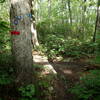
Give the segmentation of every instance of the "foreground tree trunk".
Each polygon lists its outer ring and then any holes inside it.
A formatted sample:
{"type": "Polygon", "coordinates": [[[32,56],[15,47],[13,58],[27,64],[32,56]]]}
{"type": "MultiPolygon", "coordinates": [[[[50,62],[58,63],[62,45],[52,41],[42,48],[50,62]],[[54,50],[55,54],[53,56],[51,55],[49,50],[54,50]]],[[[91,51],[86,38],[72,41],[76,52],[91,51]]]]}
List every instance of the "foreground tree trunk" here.
{"type": "Polygon", "coordinates": [[[16,73],[17,79],[16,77],[16,82],[20,83],[21,85],[26,84],[32,83],[33,81],[33,71],[32,64],[33,66],[32,50],[31,33],[31,13],[30,4],[29,0],[11,0],[10,18],[11,24],[11,30],[12,28],[11,32],[12,46],[12,52],[13,56],[14,64],[16,68],[16,73]]]}

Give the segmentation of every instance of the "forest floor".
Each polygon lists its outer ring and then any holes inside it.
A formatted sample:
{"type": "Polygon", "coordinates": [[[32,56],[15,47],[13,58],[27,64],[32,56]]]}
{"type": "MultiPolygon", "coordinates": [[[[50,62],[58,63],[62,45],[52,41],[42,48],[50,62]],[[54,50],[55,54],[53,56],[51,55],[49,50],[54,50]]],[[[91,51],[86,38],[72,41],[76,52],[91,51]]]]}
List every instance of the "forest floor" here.
{"type": "MultiPolygon", "coordinates": [[[[34,68],[36,63],[35,73],[36,72],[37,74],[36,79],[36,84],[38,88],[37,91],[37,96],[35,97],[39,97],[39,100],[78,100],[76,96],[75,95],[70,93],[68,90],[76,84],[79,80],[82,75],[87,74],[89,70],[100,69],[100,65],[96,65],[88,63],[86,62],[91,58],[81,58],[77,60],[68,60],[69,58],[67,57],[63,59],[65,60],[58,61],[60,60],[49,61],[47,57],[45,55],[38,52],[33,52],[33,56],[34,66],[34,68]],[[37,66],[38,65],[40,66],[37,66]]],[[[7,85],[0,85],[0,97],[3,98],[5,98],[1,100],[18,100],[19,93],[18,92],[16,88],[13,84],[14,83],[8,82],[12,79],[6,75],[9,71],[9,75],[11,76],[13,72],[13,70],[10,70],[10,71],[6,68],[8,64],[4,62],[0,64],[0,73],[3,74],[1,73],[5,74],[5,78],[6,80],[3,79],[4,76],[3,76],[0,78],[0,82],[7,83],[9,84],[7,85]],[[3,67],[3,71],[2,69],[3,67]]],[[[11,67],[12,63],[11,64],[10,62],[8,67],[11,67]]]]}
{"type": "MultiPolygon", "coordinates": [[[[68,61],[70,62],[66,61],[58,61],[50,62],[50,64],[48,60],[46,56],[45,58],[44,55],[41,55],[35,52],[34,54],[33,52],[34,62],[37,64],[49,67],[53,72],[55,75],[56,73],[56,77],[53,77],[55,78],[50,80],[52,81],[50,81],[53,88],[53,95],[50,96],[50,94],[47,98],[47,100],[77,100],[77,97],[73,94],[71,94],[68,90],[78,82],[79,82],[80,77],[85,73],[85,74],[90,70],[92,70],[100,68],[100,67],[96,66],[97,65],[92,65],[86,62],[86,59],[82,59],[75,61],[72,62],[68,61]]],[[[46,70],[42,72],[48,77],[48,75],[53,75],[50,73],[51,72],[46,70]]]]}

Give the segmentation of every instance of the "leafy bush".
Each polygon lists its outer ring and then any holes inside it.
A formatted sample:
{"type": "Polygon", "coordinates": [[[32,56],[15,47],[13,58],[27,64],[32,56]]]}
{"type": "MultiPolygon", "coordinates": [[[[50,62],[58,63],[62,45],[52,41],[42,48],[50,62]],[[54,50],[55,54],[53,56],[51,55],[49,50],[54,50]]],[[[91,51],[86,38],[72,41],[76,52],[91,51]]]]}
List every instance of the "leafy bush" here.
{"type": "Polygon", "coordinates": [[[10,38],[9,29],[10,31],[9,25],[10,24],[4,21],[0,21],[0,52],[2,52],[6,51],[6,52],[11,50],[10,38]]]}
{"type": "Polygon", "coordinates": [[[94,64],[100,64],[100,52],[96,52],[96,56],[92,61],[91,63],[94,64]]]}
{"type": "Polygon", "coordinates": [[[12,79],[11,75],[8,75],[10,74],[6,71],[0,70],[0,85],[5,85],[9,84],[13,81],[13,77],[12,79]]]}
{"type": "Polygon", "coordinates": [[[89,74],[83,75],[80,79],[80,83],[77,84],[68,91],[72,91],[70,92],[76,94],[79,99],[80,100],[80,99],[85,100],[91,100],[89,99],[94,100],[100,100],[100,70],[92,70],[87,73],[89,74]]]}
{"type": "Polygon", "coordinates": [[[62,50],[62,53],[64,49],[63,45],[64,43],[64,39],[59,37],[56,37],[56,35],[50,35],[52,36],[48,36],[48,38],[46,40],[45,45],[47,48],[46,54],[47,54],[49,58],[53,58],[58,55],[59,55],[62,50]]]}
{"type": "Polygon", "coordinates": [[[46,39],[44,40],[45,42],[44,41],[45,45],[43,46],[47,48],[44,50],[46,54],[48,57],[49,58],[53,58],[51,59],[55,58],[55,57],[60,55],[61,56],[70,56],[80,58],[78,57],[89,55],[87,54],[92,54],[95,49],[98,45],[97,43],[85,42],[83,42],[77,39],[73,39],[70,37],[69,36],[66,40],[65,37],[61,36],[52,35],[48,35],[46,39]]]}
{"type": "Polygon", "coordinates": [[[22,97],[20,100],[38,100],[34,97],[35,95],[35,88],[34,84],[30,84],[26,86],[23,86],[18,89],[22,97]]]}
{"type": "Polygon", "coordinates": [[[22,96],[26,97],[30,97],[31,98],[35,93],[35,86],[32,84],[28,85],[24,87],[21,87],[18,89],[20,92],[22,96]]]}
{"type": "Polygon", "coordinates": [[[96,56],[94,60],[94,63],[99,64],[100,64],[100,33],[98,36],[97,34],[97,38],[96,42],[98,45],[96,48],[96,56]]]}

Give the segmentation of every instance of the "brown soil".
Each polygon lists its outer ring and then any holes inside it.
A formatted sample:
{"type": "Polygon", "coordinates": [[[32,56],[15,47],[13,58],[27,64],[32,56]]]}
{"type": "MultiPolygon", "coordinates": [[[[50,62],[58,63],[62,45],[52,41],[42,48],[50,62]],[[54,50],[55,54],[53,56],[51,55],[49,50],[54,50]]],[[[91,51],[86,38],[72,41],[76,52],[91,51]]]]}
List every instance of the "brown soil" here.
{"type": "MultiPolygon", "coordinates": [[[[53,99],[47,99],[50,100],[77,100],[76,96],[75,95],[70,93],[69,91],[68,93],[68,89],[70,88],[78,82],[79,82],[80,77],[82,74],[83,71],[84,73],[88,71],[89,70],[97,68],[93,66],[91,66],[91,65],[84,62],[84,61],[83,59],[81,63],[81,61],[71,62],[59,62],[61,61],[57,62],[58,61],[54,62],[50,62],[50,64],[46,58],[46,61],[44,57],[44,59],[40,59],[43,58],[43,55],[39,55],[40,56],[35,58],[36,58],[38,62],[36,62],[37,64],[44,65],[44,66],[47,65],[47,64],[52,66],[57,73],[57,77],[52,80],[53,81],[53,85],[52,83],[54,90],[54,94],[52,98],[53,99]]],[[[47,74],[49,74],[51,73],[47,72],[49,73],[43,72],[48,76],[47,77],[49,76],[47,74]]],[[[39,54],[35,54],[34,56],[35,57],[35,55],[37,55],[39,54]]]]}
{"type": "Polygon", "coordinates": [[[79,82],[80,77],[84,74],[86,74],[89,70],[100,69],[100,66],[91,65],[87,63],[82,61],[83,62],[78,62],[79,61],[75,62],[52,62],[51,65],[53,66],[57,73],[57,80],[55,80],[55,86],[56,94],[56,98],[53,100],[77,100],[77,98],[73,93],[72,95],[69,91],[68,93],[68,89],[75,85],[78,81],[79,82]]]}
{"type": "MultiPolygon", "coordinates": [[[[36,69],[36,72],[40,72],[40,73],[42,72],[43,77],[45,76],[46,78],[44,79],[48,79],[48,76],[55,74],[56,74],[56,77],[54,77],[50,80],[46,80],[46,81],[50,81],[51,84],[53,88],[53,93],[47,97],[46,97],[47,99],[46,100],[77,100],[77,97],[73,94],[72,94],[67,90],[76,84],[78,81],[79,83],[80,75],[81,77],[82,73],[86,73],[89,70],[93,69],[97,69],[99,68],[100,70],[100,66],[95,66],[88,64],[82,60],[82,62],[80,61],[73,62],[69,62],[65,61],[66,62],[61,61],[49,62],[47,58],[47,57],[36,52],[34,52],[33,55],[34,58],[33,59],[35,64],[44,65],[42,66],[47,66],[48,70],[41,71],[41,70],[36,69]]],[[[18,93],[15,93],[16,87],[13,87],[11,84],[9,85],[5,87],[5,86],[0,88],[2,91],[1,90],[0,92],[0,96],[6,100],[16,100],[16,96],[17,97],[18,93]],[[3,95],[4,93],[4,97],[2,97],[2,93],[3,95]],[[3,91],[5,92],[3,93],[2,90],[3,91]],[[16,94],[17,94],[17,95],[14,95],[16,94]]],[[[41,87],[40,86],[40,91],[43,93],[44,90],[46,90],[45,88],[41,87]]],[[[44,94],[42,97],[40,95],[40,100],[45,100],[45,96],[44,94]]],[[[36,79],[43,79],[40,77],[38,78],[36,79]]]]}

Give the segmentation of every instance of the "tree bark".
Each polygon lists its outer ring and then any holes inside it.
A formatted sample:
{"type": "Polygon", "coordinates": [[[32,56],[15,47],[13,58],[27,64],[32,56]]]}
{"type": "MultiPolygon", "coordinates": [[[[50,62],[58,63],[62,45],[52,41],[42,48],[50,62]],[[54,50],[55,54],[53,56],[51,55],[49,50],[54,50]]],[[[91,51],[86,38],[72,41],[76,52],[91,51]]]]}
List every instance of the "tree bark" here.
{"type": "Polygon", "coordinates": [[[71,9],[70,0],[68,0],[68,7],[70,20],[70,24],[72,25],[72,14],[71,9]]]}
{"type": "Polygon", "coordinates": [[[35,15],[33,8],[34,1],[32,2],[31,0],[31,12],[33,16],[32,17],[31,29],[32,35],[32,45],[33,43],[34,47],[39,46],[39,44],[37,36],[36,24],[36,20],[35,15]]]}
{"type": "Polygon", "coordinates": [[[51,22],[51,0],[48,0],[48,12],[49,24],[49,29],[51,29],[51,25],[52,27],[51,22]]]}
{"type": "Polygon", "coordinates": [[[84,41],[86,37],[85,27],[86,21],[86,8],[87,10],[86,4],[87,0],[86,0],[81,1],[83,2],[82,11],[82,23],[81,21],[82,25],[81,29],[82,27],[81,31],[82,29],[82,37],[84,41]]]}
{"type": "Polygon", "coordinates": [[[64,0],[61,0],[62,8],[61,6],[62,18],[62,25],[64,25],[64,13],[65,5],[63,4],[65,4],[64,0]]]}
{"type": "Polygon", "coordinates": [[[96,40],[96,37],[97,29],[100,30],[100,11],[99,7],[100,5],[100,1],[98,0],[97,7],[97,13],[95,25],[95,28],[93,36],[93,42],[97,41],[96,40]]]}
{"type": "Polygon", "coordinates": [[[30,4],[29,0],[11,0],[10,17],[11,25],[11,29],[12,33],[14,33],[14,31],[16,31],[20,33],[16,35],[16,34],[11,34],[12,46],[12,52],[14,63],[16,70],[16,82],[22,85],[24,84],[28,84],[33,82],[33,70],[32,65],[33,67],[32,49],[32,45],[31,38],[32,38],[31,31],[31,17],[28,15],[31,14],[30,4]],[[20,17],[20,18],[17,17],[21,16],[20,17]]]}
{"type": "Polygon", "coordinates": [[[48,16],[50,19],[51,15],[51,13],[50,15],[51,11],[51,0],[48,0],[48,16]]]}

